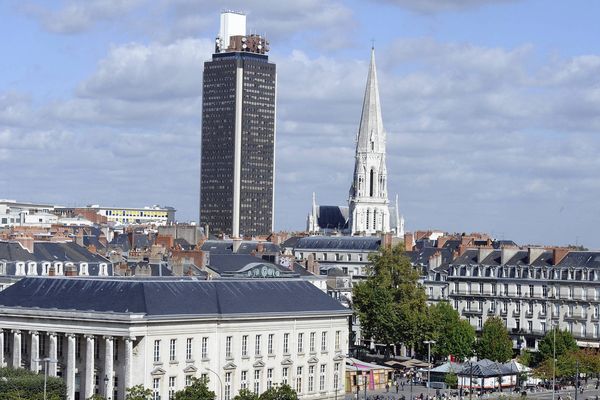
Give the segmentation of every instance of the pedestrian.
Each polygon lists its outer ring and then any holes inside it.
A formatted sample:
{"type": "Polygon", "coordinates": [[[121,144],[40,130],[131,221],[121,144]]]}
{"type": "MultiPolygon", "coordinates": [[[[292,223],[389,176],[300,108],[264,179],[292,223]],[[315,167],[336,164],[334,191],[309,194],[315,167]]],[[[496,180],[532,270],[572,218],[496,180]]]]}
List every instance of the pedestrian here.
{"type": "Polygon", "coordinates": [[[386,393],[389,393],[389,389],[390,387],[389,383],[386,383],[385,389],[386,387],[386,393]]]}
{"type": "Polygon", "coordinates": [[[396,393],[397,395],[399,391],[399,384],[397,380],[395,383],[396,393]]]}

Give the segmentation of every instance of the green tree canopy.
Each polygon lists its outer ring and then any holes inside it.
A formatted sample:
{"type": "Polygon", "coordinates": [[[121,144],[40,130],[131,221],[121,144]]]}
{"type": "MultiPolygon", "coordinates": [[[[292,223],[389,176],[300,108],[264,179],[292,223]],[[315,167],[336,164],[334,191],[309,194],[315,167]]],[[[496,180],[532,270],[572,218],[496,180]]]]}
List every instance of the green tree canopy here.
{"type": "Polygon", "coordinates": [[[175,392],[173,399],[176,400],[213,400],[217,397],[214,392],[210,391],[205,380],[196,378],[192,378],[192,382],[191,385],[182,390],[175,392]]]}
{"type": "MultiPolygon", "coordinates": [[[[44,375],[40,375],[25,369],[0,368],[0,400],[13,400],[17,399],[38,400],[43,400],[44,375]]],[[[63,399],[66,395],[66,386],[64,382],[61,378],[53,377],[47,377],[47,398],[50,400],[56,400],[63,399]]]]}
{"type": "Polygon", "coordinates": [[[557,360],[561,356],[567,353],[575,352],[579,349],[575,340],[571,333],[566,330],[560,330],[557,328],[554,329],[546,333],[538,345],[538,349],[542,361],[549,359],[552,360],[554,356],[554,346],[556,346],[556,356],[557,360]]]}
{"type": "Polygon", "coordinates": [[[418,282],[419,272],[411,266],[410,261],[404,253],[403,247],[399,245],[392,248],[381,248],[379,252],[370,255],[369,260],[371,264],[368,268],[368,276],[366,280],[356,285],[353,290],[353,298],[354,308],[361,322],[361,328],[366,338],[372,338],[381,343],[391,344],[402,343],[409,345],[420,345],[423,339],[427,338],[426,333],[427,308],[425,291],[418,282]]]}
{"type": "Polygon", "coordinates": [[[453,355],[461,361],[473,355],[473,351],[476,339],[475,329],[465,320],[461,320],[458,312],[447,302],[440,302],[430,306],[429,313],[429,329],[432,337],[436,342],[431,351],[438,357],[445,357],[449,355],[453,355]]]}
{"type": "Polygon", "coordinates": [[[125,400],[147,400],[151,399],[152,395],[152,390],[144,388],[144,385],[137,385],[126,389],[126,393],[125,400]]]}
{"type": "Polygon", "coordinates": [[[498,362],[506,362],[512,358],[513,352],[513,343],[504,324],[504,322],[500,317],[494,316],[489,318],[488,318],[484,324],[481,335],[476,347],[479,359],[489,359],[498,362]]]}
{"type": "Polygon", "coordinates": [[[260,397],[253,392],[247,389],[241,389],[238,394],[232,399],[235,400],[258,400],[259,398],[260,397]]]}
{"type": "Polygon", "coordinates": [[[298,400],[297,394],[287,383],[282,385],[277,385],[272,387],[260,395],[259,400],[298,400]]]}

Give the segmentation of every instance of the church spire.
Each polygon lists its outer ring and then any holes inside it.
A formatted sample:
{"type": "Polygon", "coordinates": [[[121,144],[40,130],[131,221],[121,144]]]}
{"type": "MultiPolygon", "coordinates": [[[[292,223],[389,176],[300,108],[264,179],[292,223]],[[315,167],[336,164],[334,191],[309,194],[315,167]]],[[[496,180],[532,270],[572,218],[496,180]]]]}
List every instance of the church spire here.
{"type": "Polygon", "coordinates": [[[390,219],[387,194],[386,143],[385,132],[383,127],[376,69],[374,48],[372,48],[360,123],[357,135],[354,176],[353,182],[350,189],[349,208],[352,234],[363,234],[386,233],[390,231],[390,219]]]}
{"type": "Polygon", "coordinates": [[[371,57],[364,98],[360,124],[358,132],[357,145],[356,152],[385,152],[385,134],[383,126],[381,111],[375,60],[375,50],[372,46],[371,53],[371,57]]]}

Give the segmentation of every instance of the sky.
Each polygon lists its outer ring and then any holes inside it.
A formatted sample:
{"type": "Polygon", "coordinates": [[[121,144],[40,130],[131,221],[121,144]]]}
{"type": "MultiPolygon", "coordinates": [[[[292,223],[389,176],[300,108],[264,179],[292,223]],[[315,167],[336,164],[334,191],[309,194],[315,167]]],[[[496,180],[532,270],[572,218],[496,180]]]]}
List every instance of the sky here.
{"type": "Polygon", "coordinates": [[[212,1],[204,0],[26,0],[0,2],[0,137],[0,198],[53,203],[68,206],[92,204],[134,207],[157,204],[176,207],[178,221],[198,220],[202,74],[203,62],[210,59],[222,9],[245,11],[249,30],[267,35],[271,44],[270,60],[278,65],[275,226],[277,230],[304,230],[314,191],[319,204],[346,205],[354,167],[354,139],[358,128],[371,45],[375,46],[384,124],[387,134],[388,185],[390,200],[397,194],[407,230],[441,229],[450,232],[487,232],[500,239],[511,239],[521,244],[567,245],[577,244],[600,249],[600,156],[600,23],[600,2],[593,0],[301,0],[212,1]]]}

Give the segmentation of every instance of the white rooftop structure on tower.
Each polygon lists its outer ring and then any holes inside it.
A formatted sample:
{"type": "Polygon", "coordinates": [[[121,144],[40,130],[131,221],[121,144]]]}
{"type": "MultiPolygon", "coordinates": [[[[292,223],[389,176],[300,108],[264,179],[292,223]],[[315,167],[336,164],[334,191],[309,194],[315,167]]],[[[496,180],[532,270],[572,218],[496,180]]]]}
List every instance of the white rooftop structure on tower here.
{"type": "Polygon", "coordinates": [[[217,39],[220,43],[218,43],[219,52],[225,52],[229,46],[230,42],[230,37],[235,36],[246,36],[246,15],[240,12],[228,11],[221,12],[219,35],[217,39]]]}

